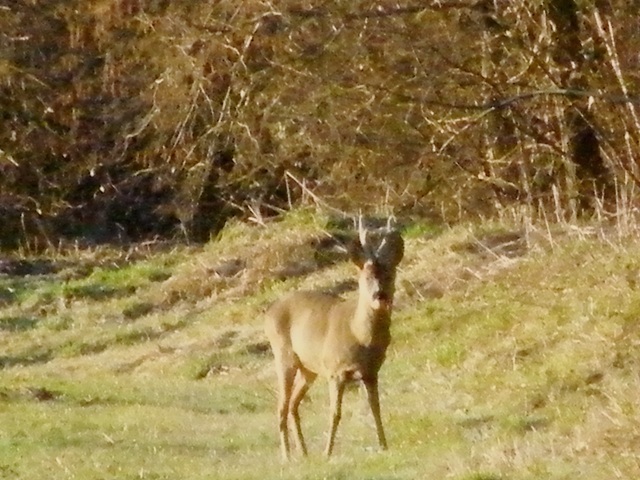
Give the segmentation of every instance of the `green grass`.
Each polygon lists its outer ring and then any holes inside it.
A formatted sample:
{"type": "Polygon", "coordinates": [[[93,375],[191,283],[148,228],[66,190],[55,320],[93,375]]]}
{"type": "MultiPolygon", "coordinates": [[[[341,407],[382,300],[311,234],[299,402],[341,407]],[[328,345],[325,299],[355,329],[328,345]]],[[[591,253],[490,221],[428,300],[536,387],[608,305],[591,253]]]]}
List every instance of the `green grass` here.
{"type": "Polygon", "coordinates": [[[300,277],[282,278],[275,273],[282,264],[315,258],[311,243],[322,227],[322,219],[299,211],[280,222],[257,228],[233,223],[216,241],[199,248],[179,248],[109,265],[91,258],[68,258],[83,274],[68,277],[68,270],[42,276],[0,277],[0,479],[266,479],[389,479],[450,478],[459,480],[637,478],[640,474],[640,410],[637,399],[640,388],[640,297],[638,293],[640,246],[631,238],[603,238],[559,229],[529,238],[529,249],[504,251],[496,242],[514,231],[508,225],[459,227],[437,231],[412,225],[399,277],[392,345],[381,373],[382,407],[391,450],[378,453],[370,414],[359,388],[348,390],[334,458],[326,461],[321,454],[328,421],[326,387],[320,379],[303,405],[303,423],[311,455],[284,465],[280,462],[275,417],[275,378],[262,330],[261,310],[275,297],[292,288],[327,287],[354,274],[344,262],[321,267],[300,277]],[[236,257],[246,261],[243,269],[227,277],[213,273],[219,264],[236,257]]]}

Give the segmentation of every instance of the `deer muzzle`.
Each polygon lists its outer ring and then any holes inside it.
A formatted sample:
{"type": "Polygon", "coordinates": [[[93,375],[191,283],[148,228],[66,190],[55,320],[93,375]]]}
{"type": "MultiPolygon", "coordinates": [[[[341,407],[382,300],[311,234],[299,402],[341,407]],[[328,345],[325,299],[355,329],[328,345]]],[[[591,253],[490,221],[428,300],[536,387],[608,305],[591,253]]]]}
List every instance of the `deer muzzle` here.
{"type": "Polygon", "coordinates": [[[380,291],[373,294],[372,297],[371,307],[375,310],[388,310],[391,306],[391,298],[385,293],[380,291]]]}

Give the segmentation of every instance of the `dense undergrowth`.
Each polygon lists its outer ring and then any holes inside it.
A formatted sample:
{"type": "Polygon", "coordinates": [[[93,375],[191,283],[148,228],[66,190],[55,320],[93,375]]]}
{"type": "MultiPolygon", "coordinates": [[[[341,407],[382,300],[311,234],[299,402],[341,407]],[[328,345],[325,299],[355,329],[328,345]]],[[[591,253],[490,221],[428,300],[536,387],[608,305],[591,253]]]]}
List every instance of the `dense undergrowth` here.
{"type": "Polygon", "coordinates": [[[88,246],[112,242],[123,244],[159,237],[206,241],[232,217],[261,219],[320,197],[331,206],[349,211],[376,211],[382,203],[398,213],[449,222],[489,215],[515,206],[563,212],[563,221],[613,204],[624,196],[636,200],[640,176],[636,162],[639,153],[637,5],[626,1],[438,1],[434,2],[227,0],[211,2],[172,2],[161,0],[30,0],[0,4],[0,224],[0,248],[42,249],[75,242],[88,246]]]}
{"type": "Polygon", "coordinates": [[[0,474],[5,479],[197,478],[528,479],[591,479],[634,478],[640,475],[640,412],[637,401],[640,361],[639,297],[640,255],[635,226],[606,223],[538,225],[527,222],[499,222],[441,227],[417,223],[405,225],[406,255],[399,272],[392,347],[381,373],[382,407],[390,444],[389,452],[375,452],[375,435],[365,400],[355,389],[347,394],[335,458],[327,462],[320,454],[328,418],[326,393],[320,381],[311,391],[302,413],[311,455],[287,465],[280,464],[275,414],[275,377],[262,329],[261,310],[279,295],[294,288],[320,288],[353,294],[353,270],[326,233],[326,218],[301,210],[264,225],[229,224],[215,241],[199,247],[170,246],[141,247],[128,253],[106,248],[21,258],[22,266],[41,269],[0,275],[0,474]]]}

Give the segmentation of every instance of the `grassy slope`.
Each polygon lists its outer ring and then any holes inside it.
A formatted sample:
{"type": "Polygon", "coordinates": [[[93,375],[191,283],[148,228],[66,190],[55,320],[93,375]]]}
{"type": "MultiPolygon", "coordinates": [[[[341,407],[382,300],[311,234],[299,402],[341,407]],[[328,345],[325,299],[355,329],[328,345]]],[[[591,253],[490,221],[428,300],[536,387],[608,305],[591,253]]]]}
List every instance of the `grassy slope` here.
{"type": "Polygon", "coordinates": [[[375,452],[375,437],[365,402],[357,389],[347,395],[335,458],[325,462],[320,453],[327,421],[325,385],[318,381],[304,407],[303,421],[312,455],[284,466],[279,462],[275,420],[274,377],[261,330],[260,310],[279,294],[291,288],[329,287],[353,274],[345,262],[314,271],[312,240],[318,237],[322,220],[300,212],[266,228],[232,225],[217,241],[202,248],[139,252],[127,259],[119,252],[82,252],[55,260],[68,266],[54,275],[0,278],[0,477],[8,479],[198,478],[369,478],[392,479],[437,478],[471,479],[584,478],[588,479],[639,478],[640,408],[636,399],[640,390],[640,299],[636,290],[640,269],[640,246],[631,239],[581,228],[510,235],[504,226],[460,227],[434,234],[415,226],[407,233],[407,254],[400,273],[393,345],[381,375],[383,410],[391,451],[375,452]]]}

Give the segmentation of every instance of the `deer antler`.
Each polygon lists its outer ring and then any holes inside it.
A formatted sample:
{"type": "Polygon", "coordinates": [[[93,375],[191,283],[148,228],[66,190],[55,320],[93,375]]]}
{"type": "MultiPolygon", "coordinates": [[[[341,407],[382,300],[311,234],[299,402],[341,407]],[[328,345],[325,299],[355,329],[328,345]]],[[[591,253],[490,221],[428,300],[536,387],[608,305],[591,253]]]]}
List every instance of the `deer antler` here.
{"type": "Polygon", "coordinates": [[[358,232],[359,240],[363,250],[366,259],[371,259],[373,256],[369,244],[368,246],[367,238],[368,232],[363,224],[363,218],[361,213],[358,218],[358,232]]]}

